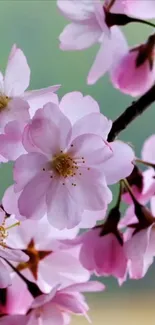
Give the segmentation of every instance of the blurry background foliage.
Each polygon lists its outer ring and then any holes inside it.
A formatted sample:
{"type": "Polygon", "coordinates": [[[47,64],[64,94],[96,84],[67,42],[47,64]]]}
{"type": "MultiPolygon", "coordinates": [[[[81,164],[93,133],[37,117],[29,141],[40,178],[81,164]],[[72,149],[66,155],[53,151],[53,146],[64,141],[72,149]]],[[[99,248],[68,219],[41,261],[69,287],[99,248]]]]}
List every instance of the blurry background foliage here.
{"type": "MultiPolygon", "coordinates": [[[[87,74],[90,68],[96,53],[97,46],[87,50],[79,52],[63,52],[59,50],[59,43],[58,38],[60,33],[67,22],[58,11],[56,7],[56,0],[43,1],[31,0],[24,1],[20,0],[0,0],[0,69],[4,72],[11,47],[15,43],[24,51],[31,69],[31,80],[30,89],[36,89],[56,84],[63,85],[59,91],[59,96],[63,96],[67,92],[77,90],[93,96],[97,100],[100,105],[101,111],[108,117],[113,120],[135,99],[121,94],[116,90],[112,88],[108,75],[103,78],[94,86],[87,86],[86,81],[87,74]]],[[[139,281],[129,281],[124,284],[122,288],[118,288],[116,281],[104,279],[104,281],[108,286],[106,294],[91,295],[89,299],[94,307],[92,314],[95,324],[120,324],[145,324],[148,320],[150,325],[154,324],[154,306],[155,302],[154,295],[155,284],[154,269],[154,265],[144,279],[139,281]]],[[[139,157],[144,139],[155,132],[155,105],[152,105],[144,115],[138,119],[126,130],[121,134],[120,138],[127,142],[132,143],[139,157]]],[[[133,24],[123,29],[131,46],[145,40],[152,31],[150,27],[144,26],[137,24],[133,24]]],[[[3,164],[0,169],[0,195],[2,196],[4,191],[12,182],[12,164],[8,165],[3,164]]],[[[87,324],[81,318],[77,318],[75,324],[87,324]]]]}

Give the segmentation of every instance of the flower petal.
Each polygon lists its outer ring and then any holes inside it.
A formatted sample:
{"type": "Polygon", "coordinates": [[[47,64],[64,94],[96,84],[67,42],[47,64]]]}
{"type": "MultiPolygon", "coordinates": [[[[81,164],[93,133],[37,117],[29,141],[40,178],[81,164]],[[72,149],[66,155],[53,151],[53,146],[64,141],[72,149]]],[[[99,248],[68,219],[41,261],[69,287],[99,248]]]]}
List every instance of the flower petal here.
{"type": "Polygon", "coordinates": [[[82,212],[80,206],[77,206],[66,186],[67,185],[63,185],[62,181],[58,181],[57,179],[57,184],[55,184],[55,187],[52,183],[48,191],[46,198],[48,219],[52,226],[59,229],[68,228],[68,229],[73,228],[77,225],[79,224],[82,212]]]}
{"type": "Polygon", "coordinates": [[[8,63],[5,74],[4,82],[5,92],[9,97],[22,95],[25,90],[29,85],[30,79],[30,69],[28,65],[27,60],[24,54],[21,49],[17,48],[15,44],[12,48],[9,58],[8,63]]]}
{"type": "Polygon", "coordinates": [[[149,162],[154,164],[155,162],[155,136],[154,134],[152,135],[148,138],[145,140],[142,150],[142,159],[149,162]]]}
{"type": "Polygon", "coordinates": [[[73,92],[66,94],[61,100],[60,104],[60,108],[65,115],[67,116],[71,123],[72,125],[83,117],[88,115],[92,113],[99,113],[100,111],[100,109],[98,103],[90,96],[83,96],[83,94],[79,92],[73,92]]]}
{"type": "Polygon", "coordinates": [[[4,157],[9,160],[15,160],[21,155],[25,153],[25,150],[22,143],[22,133],[20,125],[18,121],[11,121],[13,122],[9,122],[5,127],[5,131],[4,129],[5,134],[0,134],[0,154],[4,157]]]}
{"type": "Polygon", "coordinates": [[[150,19],[155,18],[155,4],[154,0],[145,0],[141,1],[137,0],[126,0],[128,1],[123,1],[124,9],[126,14],[129,15],[140,18],[146,19],[150,19]]]}
{"type": "Polygon", "coordinates": [[[80,3],[79,0],[58,0],[57,3],[57,5],[62,14],[67,18],[74,21],[83,21],[91,19],[94,15],[94,7],[93,0],[80,0],[80,3]]]}
{"type": "Polygon", "coordinates": [[[113,151],[113,155],[109,160],[105,161],[103,168],[105,175],[107,183],[108,184],[112,184],[116,183],[120,180],[130,175],[132,171],[134,166],[132,162],[133,162],[135,156],[133,151],[131,147],[127,144],[121,141],[115,141],[111,143],[110,144],[110,145],[113,151]]]}
{"type": "Polygon", "coordinates": [[[144,269],[145,264],[144,262],[145,258],[145,254],[147,250],[149,243],[150,235],[152,227],[151,225],[149,228],[145,229],[140,231],[134,235],[128,240],[125,242],[124,246],[127,258],[129,259],[130,263],[129,272],[132,279],[138,279],[144,276],[145,274],[145,267],[144,269]]]}
{"type": "Polygon", "coordinates": [[[61,87],[58,85],[54,86],[52,86],[38,90],[28,91],[24,93],[23,98],[29,103],[30,107],[30,111],[31,117],[34,116],[35,113],[37,109],[42,107],[49,102],[50,102],[54,103],[58,105],[58,97],[54,92],[58,90],[61,87]]]}
{"type": "Polygon", "coordinates": [[[44,312],[42,316],[42,318],[43,324],[50,325],[63,325],[64,323],[64,321],[63,312],[55,306],[51,306],[50,303],[49,304],[44,306],[44,312]]]}
{"type": "Polygon", "coordinates": [[[47,157],[39,153],[28,153],[30,154],[25,154],[20,156],[16,161],[14,167],[14,180],[17,184],[16,185],[16,190],[19,191],[23,189],[29,182],[34,177],[43,170],[43,168],[47,162],[47,157]]]}
{"type": "Polygon", "coordinates": [[[91,168],[92,169],[88,171],[86,167],[86,170],[82,170],[81,175],[77,175],[76,174],[75,179],[66,181],[66,186],[72,197],[72,198],[78,207],[79,204],[83,210],[101,210],[103,209],[108,205],[106,204],[111,202],[112,196],[111,192],[108,188],[104,180],[104,178],[99,177],[98,173],[95,169],[91,168]],[[75,186],[71,185],[75,182],[75,186]]]}
{"type": "Polygon", "coordinates": [[[22,99],[18,97],[14,97],[14,98],[10,100],[6,109],[0,112],[0,127],[2,132],[4,133],[4,128],[6,125],[8,123],[12,121],[17,120],[21,125],[24,129],[25,123],[27,123],[28,122],[30,118],[29,113],[29,106],[27,102],[22,99]]]}
{"type": "Polygon", "coordinates": [[[5,288],[9,286],[10,284],[11,286],[11,278],[9,274],[9,271],[8,271],[6,266],[5,266],[1,260],[0,261],[0,288],[5,288]]]}
{"type": "Polygon", "coordinates": [[[96,134],[100,136],[105,140],[107,139],[107,137],[112,125],[112,121],[108,120],[103,114],[99,113],[92,113],[90,114],[85,116],[76,122],[73,127],[72,134],[72,139],[76,138],[78,136],[83,134],[87,134],[91,133],[92,134],[96,134]]]}
{"type": "Polygon", "coordinates": [[[60,48],[63,50],[80,50],[85,49],[90,47],[98,41],[100,37],[102,32],[100,27],[96,20],[94,20],[87,24],[73,23],[67,25],[62,32],[59,37],[60,43],[60,48]]]}
{"type": "Polygon", "coordinates": [[[1,317],[1,321],[0,319],[1,325],[26,325],[27,325],[27,317],[24,315],[13,315],[9,316],[5,316],[1,317]]]}
{"type": "Polygon", "coordinates": [[[71,125],[67,117],[60,111],[59,107],[51,103],[49,103],[44,106],[42,110],[37,111],[36,115],[34,117],[30,125],[30,129],[27,135],[28,137],[24,140],[29,140],[43,152],[49,155],[51,159],[53,154],[54,155],[58,153],[65,148],[70,138],[71,130],[71,125]],[[63,128],[63,133],[62,131],[63,128]]]}
{"type": "Polygon", "coordinates": [[[41,172],[32,179],[24,188],[19,198],[18,203],[20,214],[26,217],[26,218],[39,219],[43,217],[45,215],[46,211],[45,196],[51,181],[50,176],[45,172],[41,172]]]}
{"type": "Polygon", "coordinates": [[[13,249],[5,247],[3,249],[3,246],[0,250],[0,257],[1,257],[8,260],[19,262],[27,262],[29,259],[28,255],[27,255],[20,250],[18,249],[13,249]]]}
{"type": "Polygon", "coordinates": [[[102,43],[98,53],[91,69],[88,75],[88,76],[87,80],[88,84],[93,84],[97,82],[97,80],[101,78],[112,66],[114,62],[115,62],[127,52],[128,47],[125,39],[119,28],[115,27],[111,28],[111,33],[109,38],[105,34],[102,38],[102,43]]]}
{"type": "Polygon", "coordinates": [[[75,291],[82,292],[99,292],[104,290],[105,289],[105,285],[102,283],[98,281],[90,281],[88,282],[75,284],[71,285],[68,287],[62,290],[64,292],[77,292],[75,291]]]}

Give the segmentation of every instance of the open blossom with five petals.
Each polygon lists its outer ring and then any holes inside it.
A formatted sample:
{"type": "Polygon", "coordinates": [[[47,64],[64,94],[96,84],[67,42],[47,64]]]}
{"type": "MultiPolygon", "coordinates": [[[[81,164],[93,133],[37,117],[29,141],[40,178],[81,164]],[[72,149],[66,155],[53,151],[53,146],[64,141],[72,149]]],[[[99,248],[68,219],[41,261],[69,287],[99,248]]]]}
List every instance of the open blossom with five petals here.
{"type": "Polygon", "coordinates": [[[60,289],[58,284],[53,288],[49,294],[44,294],[39,296],[35,298],[29,308],[30,312],[26,315],[21,316],[17,315],[1,317],[1,324],[3,325],[7,324],[11,325],[17,325],[21,324],[28,325],[34,325],[34,324],[38,325],[42,323],[45,325],[49,324],[54,325],[58,324],[61,325],[66,325],[70,323],[70,317],[72,314],[77,315],[82,315],[88,318],[87,313],[89,308],[82,293],[85,292],[98,292],[104,290],[104,285],[96,281],[92,281],[84,283],[78,284],[74,284],[63,289],[60,289]]]}
{"type": "Polygon", "coordinates": [[[63,15],[68,18],[72,21],[69,25],[67,25],[59,37],[60,41],[60,48],[63,50],[82,50],[90,47],[96,43],[100,43],[101,46],[90,71],[87,80],[89,84],[93,84],[107,72],[119,58],[123,56],[128,51],[128,47],[125,38],[122,33],[120,29],[116,26],[110,27],[107,23],[106,18],[106,14],[102,2],[99,0],[79,0],[57,0],[58,7],[63,15]]]}
{"type": "MultiPolygon", "coordinates": [[[[20,262],[16,264],[17,269],[28,279],[33,282],[37,283],[37,284],[43,292],[49,292],[55,283],[61,283],[61,287],[69,285],[75,282],[83,282],[88,280],[90,276],[89,272],[83,268],[79,260],[79,250],[74,247],[70,247],[68,250],[64,245],[62,240],[64,240],[75,237],[79,229],[66,230],[60,231],[50,226],[46,218],[45,217],[39,221],[29,220],[21,222],[20,226],[13,228],[7,240],[7,244],[13,248],[19,248],[29,256],[29,260],[25,262],[20,262]]],[[[11,216],[8,221],[9,224],[15,222],[15,219],[11,216]]]]}
{"type": "Polygon", "coordinates": [[[72,228],[80,223],[82,214],[84,210],[91,210],[98,211],[104,209],[111,199],[111,193],[106,184],[111,184],[130,174],[133,168],[132,162],[134,154],[131,148],[127,145],[119,141],[109,144],[100,135],[90,133],[91,126],[88,129],[89,117],[85,118],[86,132],[83,129],[84,125],[82,123],[82,131],[80,121],[78,121],[72,126],[69,120],[55,104],[46,104],[42,110],[38,110],[32,121],[25,130],[23,143],[28,153],[18,158],[15,164],[14,169],[15,191],[20,192],[18,203],[20,213],[27,218],[42,218],[47,211],[48,219],[52,225],[58,228],[72,228]],[[122,160],[119,159],[121,151],[127,151],[122,160]]]}
{"type": "Polygon", "coordinates": [[[10,285],[11,283],[10,271],[8,268],[7,264],[5,263],[5,259],[9,261],[22,262],[27,262],[29,259],[28,255],[27,255],[18,248],[16,249],[10,247],[6,242],[7,236],[8,238],[8,232],[10,231],[11,233],[11,229],[9,230],[9,227],[6,227],[5,222],[5,213],[3,209],[1,207],[0,210],[0,288],[4,288],[10,285]]]}
{"type": "Polygon", "coordinates": [[[142,44],[133,48],[123,55],[120,59],[116,61],[111,70],[110,69],[111,80],[114,86],[119,89],[124,93],[128,94],[134,97],[142,95],[152,87],[155,81],[155,56],[154,58],[155,49],[154,42],[155,36],[151,35],[145,44],[142,44]]]}

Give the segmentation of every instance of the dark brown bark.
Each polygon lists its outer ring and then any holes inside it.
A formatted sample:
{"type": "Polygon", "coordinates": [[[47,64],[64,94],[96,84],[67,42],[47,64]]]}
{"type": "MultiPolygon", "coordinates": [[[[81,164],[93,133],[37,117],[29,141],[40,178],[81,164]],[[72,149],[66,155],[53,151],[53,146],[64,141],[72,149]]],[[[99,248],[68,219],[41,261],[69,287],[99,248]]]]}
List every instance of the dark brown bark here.
{"type": "Polygon", "coordinates": [[[127,128],[128,125],[140,115],[154,102],[155,102],[155,84],[152,88],[136,101],[131,104],[113,123],[112,128],[108,136],[108,141],[110,142],[114,140],[118,135],[120,132],[127,128]]]}

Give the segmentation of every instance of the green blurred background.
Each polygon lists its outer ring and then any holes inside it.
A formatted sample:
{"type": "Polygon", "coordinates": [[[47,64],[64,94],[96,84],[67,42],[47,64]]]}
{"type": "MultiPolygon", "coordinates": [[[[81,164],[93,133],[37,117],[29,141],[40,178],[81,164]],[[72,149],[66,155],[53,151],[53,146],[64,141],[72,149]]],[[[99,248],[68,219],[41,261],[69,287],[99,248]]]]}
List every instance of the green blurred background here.
{"type": "MultiPolygon", "coordinates": [[[[85,51],[79,52],[63,52],[59,50],[58,36],[67,22],[59,13],[56,7],[56,0],[45,1],[29,0],[25,1],[19,0],[15,1],[0,0],[0,68],[3,72],[6,65],[9,52],[14,42],[21,47],[27,57],[31,70],[31,89],[36,89],[55,84],[61,84],[62,86],[59,92],[60,97],[67,92],[75,90],[91,95],[99,102],[102,112],[111,119],[115,119],[132,101],[132,98],[121,94],[113,88],[107,76],[102,79],[94,86],[86,86],[86,77],[95,55],[97,48],[96,46],[85,51]]],[[[104,279],[104,281],[107,285],[106,293],[87,297],[92,307],[91,314],[94,324],[117,324],[121,325],[126,324],[145,324],[148,320],[150,325],[154,325],[154,308],[155,298],[154,291],[155,287],[154,274],[154,267],[152,267],[145,278],[139,281],[128,281],[122,288],[118,288],[116,281],[104,279]]],[[[120,136],[123,140],[132,143],[136,151],[137,155],[140,155],[141,145],[146,137],[155,132],[155,104],[145,114],[136,121],[125,131],[120,136]]],[[[142,41],[152,32],[150,27],[135,24],[123,29],[131,46],[142,41]]],[[[0,195],[2,195],[5,189],[12,181],[12,165],[1,165],[0,172],[0,195]]],[[[85,320],[78,318],[71,324],[86,324],[85,320]]]]}

